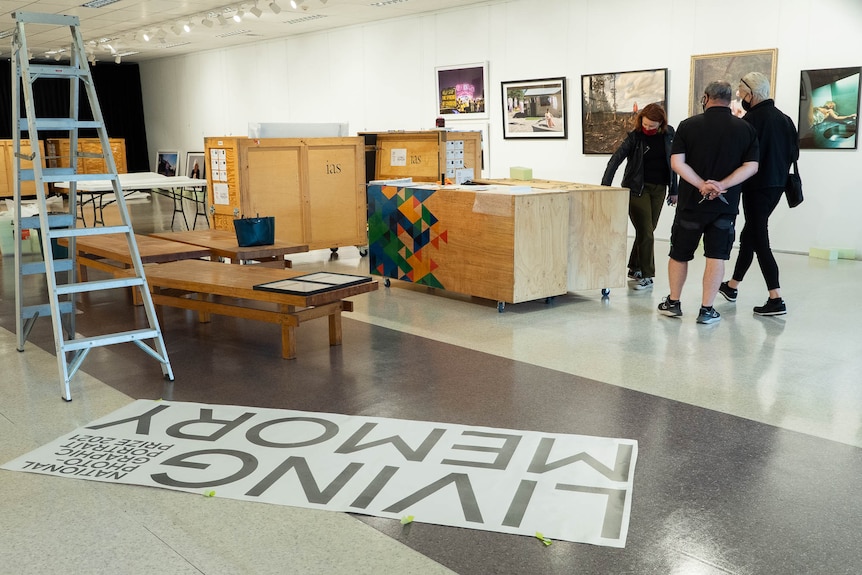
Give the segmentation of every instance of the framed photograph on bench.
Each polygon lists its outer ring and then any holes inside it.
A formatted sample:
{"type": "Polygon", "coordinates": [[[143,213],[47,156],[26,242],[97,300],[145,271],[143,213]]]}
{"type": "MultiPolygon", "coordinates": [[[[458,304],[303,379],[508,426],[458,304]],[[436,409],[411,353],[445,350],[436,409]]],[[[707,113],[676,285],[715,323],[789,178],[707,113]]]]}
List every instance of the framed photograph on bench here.
{"type": "Polygon", "coordinates": [[[158,151],[156,157],[156,168],[155,170],[158,174],[171,177],[179,175],[179,152],[175,151],[158,151]]]}

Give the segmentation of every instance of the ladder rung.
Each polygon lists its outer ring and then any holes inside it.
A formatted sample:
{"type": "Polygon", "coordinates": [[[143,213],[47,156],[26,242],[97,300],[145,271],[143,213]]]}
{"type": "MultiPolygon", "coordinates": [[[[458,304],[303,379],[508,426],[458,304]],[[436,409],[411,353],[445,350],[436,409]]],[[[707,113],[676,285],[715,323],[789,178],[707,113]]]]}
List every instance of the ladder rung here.
{"type": "Polygon", "coordinates": [[[49,238],[63,238],[117,234],[130,233],[132,229],[131,226],[124,226],[109,226],[99,227],[56,229],[49,230],[48,235],[49,238]]]}
{"type": "Polygon", "coordinates": [[[131,342],[160,337],[160,331],[153,329],[142,329],[140,330],[135,330],[71,340],[64,340],[61,345],[64,352],[69,351],[73,351],[95,347],[111,345],[119,343],[131,342]]]}
{"type": "Polygon", "coordinates": [[[143,277],[128,277],[126,278],[120,278],[58,285],[55,290],[58,295],[67,295],[114,289],[140,286],[146,283],[143,277]]]}
{"type": "MultiPolygon", "coordinates": [[[[43,168],[42,173],[42,181],[51,183],[66,182],[93,181],[110,181],[119,178],[114,174],[87,174],[77,173],[71,168],[43,168]]],[[[30,180],[35,179],[32,174],[30,180]]],[[[21,170],[22,176],[25,170],[21,170]]],[[[28,171],[33,174],[33,170],[28,171]]]]}
{"type": "MultiPolygon", "coordinates": [[[[51,317],[52,312],[51,309],[50,304],[40,304],[38,305],[22,306],[22,317],[25,319],[29,319],[36,316],[45,317],[51,317]]],[[[63,301],[58,303],[61,315],[62,314],[74,313],[75,309],[72,301],[63,301]]]]}
{"type": "MultiPolygon", "coordinates": [[[[103,123],[92,120],[79,120],[72,118],[35,118],[36,130],[64,130],[71,131],[76,129],[87,128],[95,129],[104,128],[103,123]]],[[[29,121],[26,117],[19,120],[19,130],[29,130],[29,121]]]]}
{"type": "MultiPolygon", "coordinates": [[[[53,213],[48,215],[48,223],[50,228],[67,228],[73,226],[75,222],[75,215],[64,213],[53,213]]],[[[39,216],[29,216],[21,218],[21,229],[26,229],[41,228],[41,221],[39,216]]]]}
{"type": "Polygon", "coordinates": [[[40,13],[36,13],[24,11],[15,11],[12,15],[13,19],[19,22],[27,23],[44,24],[60,26],[80,26],[80,22],[78,16],[56,14],[40,13]]]}
{"type": "Polygon", "coordinates": [[[29,68],[31,76],[37,76],[41,78],[72,78],[86,76],[88,72],[78,67],[63,65],[37,64],[30,64],[29,68]]]}
{"type": "MultiPolygon", "coordinates": [[[[37,262],[32,262],[21,264],[21,274],[24,275],[46,274],[46,264],[43,260],[37,262]]],[[[58,259],[53,261],[53,271],[57,273],[70,271],[73,267],[73,261],[70,259],[58,259]]]]}

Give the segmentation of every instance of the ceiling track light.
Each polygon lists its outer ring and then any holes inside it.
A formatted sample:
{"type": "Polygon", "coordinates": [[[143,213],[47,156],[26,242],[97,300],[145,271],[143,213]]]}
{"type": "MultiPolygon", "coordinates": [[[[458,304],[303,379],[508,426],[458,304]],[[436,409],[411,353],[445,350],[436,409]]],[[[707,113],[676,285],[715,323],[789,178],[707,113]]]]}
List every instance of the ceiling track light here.
{"type": "Polygon", "coordinates": [[[295,0],[290,0],[290,5],[292,9],[296,10],[297,8],[297,4],[295,0]]]}
{"type": "Polygon", "coordinates": [[[239,24],[242,20],[242,16],[244,15],[244,11],[240,8],[233,16],[233,20],[239,24]]]}
{"type": "Polygon", "coordinates": [[[183,28],[184,32],[189,33],[191,30],[193,26],[193,25],[190,21],[183,24],[183,28]]]}
{"type": "Polygon", "coordinates": [[[142,37],[145,42],[149,42],[151,38],[150,34],[148,32],[144,32],[142,36],[142,37]]]}
{"type": "Polygon", "coordinates": [[[274,1],[272,1],[269,6],[270,10],[275,14],[279,14],[282,10],[282,8],[274,1]]]}
{"type": "Polygon", "coordinates": [[[222,14],[217,15],[217,19],[220,25],[222,26],[226,25],[226,20],[222,14]]]}
{"type": "Polygon", "coordinates": [[[206,27],[211,28],[213,25],[212,17],[212,13],[210,13],[202,19],[201,24],[205,26],[206,27]]]}
{"type": "Polygon", "coordinates": [[[178,24],[174,23],[175,24],[172,24],[170,28],[173,33],[178,36],[181,34],[181,30],[178,24]]]}
{"type": "Polygon", "coordinates": [[[250,10],[250,11],[255,17],[260,18],[262,15],[262,10],[255,4],[250,10]]]}

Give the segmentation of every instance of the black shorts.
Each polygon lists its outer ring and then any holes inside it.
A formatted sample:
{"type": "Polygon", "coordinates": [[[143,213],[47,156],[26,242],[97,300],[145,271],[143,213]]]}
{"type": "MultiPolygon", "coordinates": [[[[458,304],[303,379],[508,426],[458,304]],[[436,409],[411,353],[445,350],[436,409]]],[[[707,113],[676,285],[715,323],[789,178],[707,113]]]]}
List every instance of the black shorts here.
{"type": "Polygon", "coordinates": [[[707,258],[729,260],[735,237],[735,214],[694,211],[684,211],[676,213],[671,232],[671,244],[669,256],[674,260],[686,262],[692,260],[702,237],[704,245],[704,254],[707,258]]]}

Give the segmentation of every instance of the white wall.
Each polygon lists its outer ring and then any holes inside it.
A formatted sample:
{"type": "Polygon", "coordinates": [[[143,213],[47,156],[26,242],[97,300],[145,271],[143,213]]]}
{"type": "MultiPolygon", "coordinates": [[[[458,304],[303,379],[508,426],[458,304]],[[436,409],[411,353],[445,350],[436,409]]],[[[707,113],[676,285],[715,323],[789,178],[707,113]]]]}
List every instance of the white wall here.
{"type": "MultiPolygon", "coordinates": [[[[351,132],[432,129],[436,118],[435,67],[488,61],[489,67],[488,120],[477,123],[487,125],[491,177],[507,177],[509,166],[531,166],[536,178],[599,183],[608,156],[582,154],[580,75],[668,67],[668,112],[674,126],[688,115],[690,55],[733,51],[778,48],[776,105],[797,121],[800,70],[862,66],[862,1],[854,0],[638,0],[500,0],[453,10],[142,63],[141,70],[149,150],[178,149],[182,152],[202,150],[204,136],[246,135],[248,122],[348,122],[351,132]],[[502,136],[501,81],[567,76],[569,136],[568,140],[505,140],[502,136]]],[[[791,211],[782,204],[770,220],[773,248],[807,253],[809,246],[854,248],[862,259],[862,151],[858,150],[802,150],[799,164],[806,195],[805,204],[791,211]]],[[[664,209],[657,236],[668,238],[673,209],[664,209]]],[[[448,128],[464,125],[447,119],[448,128]]]]}

